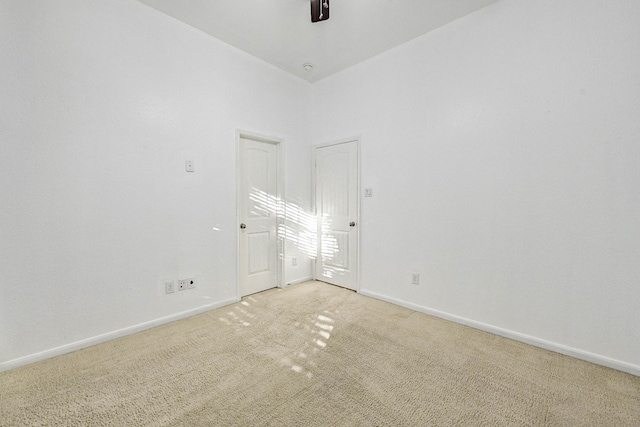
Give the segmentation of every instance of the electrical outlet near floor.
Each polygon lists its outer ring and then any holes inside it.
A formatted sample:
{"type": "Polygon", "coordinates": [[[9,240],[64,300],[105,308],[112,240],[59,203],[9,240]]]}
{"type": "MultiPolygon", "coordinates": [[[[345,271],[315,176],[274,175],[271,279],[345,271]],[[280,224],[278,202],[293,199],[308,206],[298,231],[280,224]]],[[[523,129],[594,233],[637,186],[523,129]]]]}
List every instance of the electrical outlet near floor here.
{"type": "Polygon", "coordinates": [[[187,288],[190,289],[194,289],[196,286],[196,278],[192,276],[192,277],[187,278],[187,288]]]}
{"type": "Polygon", "coordinates": [[[292,266],[297,266],[297,257],[292,257],[292,266]]]}
{"type": "Polygon", "coordinates": [[[412,282],[410,282],[414,285],[419,285],[419,274],[417,273],[412,273],[412,282]]]}
{"type": "Polygon", "coordinates": [[[166,294],[174,293],[175,291],[175,282],[172,280],[168,281],[165,281],[165,290],[166,294]]]}
{"type": "Polygon", "coordinates": [[[179,279],[178,282],[178,290],[181,291],[188,289],[188,279],[186,278],[182,279],[179,279]]]}

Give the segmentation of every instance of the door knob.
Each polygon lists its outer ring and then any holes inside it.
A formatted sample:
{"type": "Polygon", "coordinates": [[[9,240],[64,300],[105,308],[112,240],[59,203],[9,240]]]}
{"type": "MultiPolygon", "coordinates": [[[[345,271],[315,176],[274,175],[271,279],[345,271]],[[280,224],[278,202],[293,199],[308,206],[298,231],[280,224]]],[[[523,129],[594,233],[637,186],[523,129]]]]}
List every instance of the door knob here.
{"type": "Polygon", "coordinates": [[[351,227],[355,227],[356,223],[352,221],[352,222],[349,223],[350,228],[351,227]]]}
{"type": "Polygon", "coordinates": [[[242,223],[240,225],[241,230],[242,229],[246,229],[246,224],[242,223]]]}

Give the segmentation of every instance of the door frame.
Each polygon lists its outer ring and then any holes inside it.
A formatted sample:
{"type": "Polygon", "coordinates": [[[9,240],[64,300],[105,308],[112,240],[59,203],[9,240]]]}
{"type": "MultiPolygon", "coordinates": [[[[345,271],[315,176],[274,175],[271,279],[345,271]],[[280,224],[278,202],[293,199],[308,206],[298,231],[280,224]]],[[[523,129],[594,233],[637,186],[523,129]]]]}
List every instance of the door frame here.
{"type": "Polygon", "coordinates": [[[241,187],[242,178],[240,174],[242,155],[240,147],[240,139],[248,139],[259,142],[276,145],[276,159],[277,163],[276,168],[277,173],[276,182],[276,237],[277,265],[277,288],[284,288],[284,234],[282,229],[285,223],[284,179],[283,139],[240,129],[236,129],[235,143],[236,147],[236,219],[235,223],[236,235],[236,272],[237,276],[236,285],[236,294],[238,301],[241,299],[240,280],[241,275],[240,242],[241,237],[240,226],[240,206],[243,189],[241,187]]]}
{"type": "MultiPolygon", "coordinates": [[[[361,181],[360,175],[361,165],[361,158],[360,147],[361,137],[359,135],[351,137],[343,138],[326,143],[316,144],[312,146],[311,166],[312,168],[312,196],[311,211],[316,215],[316,221],[319,221],[316,203],[317,164],[316,162],[318,149],[351,142],[356,142],[356,153],[357,157],[356,168],[356,219],[357,227],[355,227],[356,237],[356,261],[355,284],[356,292],[360,294],[360,261],[361,249],[360,245],[361,237],[361,199],[360,193],[361,181]]],[[[317,265],[321,242],[320,241],[320,236],[318,236],[316,244],[316,257],[313,263],[313,268],[312,275],[314,280],[317,280],[317,265]]]]}

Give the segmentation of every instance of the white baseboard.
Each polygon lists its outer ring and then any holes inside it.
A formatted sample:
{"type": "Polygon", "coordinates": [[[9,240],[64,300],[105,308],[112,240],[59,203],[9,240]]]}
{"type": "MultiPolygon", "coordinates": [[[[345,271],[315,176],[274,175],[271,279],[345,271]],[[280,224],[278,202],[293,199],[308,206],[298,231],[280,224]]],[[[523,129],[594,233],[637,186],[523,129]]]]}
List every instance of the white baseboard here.
{"type": "Polygon", "coordinates": [[[311,276],[307,276],[309,277],[305,277],[295,280],[291,281],[286,284],[286,286],[296,285],[302,283],[313,280],[313,277],[311,276]]]}
{"type": "Polygon", "coordinates": [[[505,337],[541,348],[589,362],[611,368],[637,376],[640,376],[640,366],[621,361],[549,341],[501,328],[419,305],[374,292],[364,290],[360,290],[361,294],[420,312],[497,335],[505,337]]]}
{"type": "Polygon", "coordinates": [[[6,371],[61,355],[132,334],[188,317],[238,302],[238,298],[234,297],[211,304],[206,305],[146,322],[75,342],[19,358],[0,363],[0,372],[6,371]]]}

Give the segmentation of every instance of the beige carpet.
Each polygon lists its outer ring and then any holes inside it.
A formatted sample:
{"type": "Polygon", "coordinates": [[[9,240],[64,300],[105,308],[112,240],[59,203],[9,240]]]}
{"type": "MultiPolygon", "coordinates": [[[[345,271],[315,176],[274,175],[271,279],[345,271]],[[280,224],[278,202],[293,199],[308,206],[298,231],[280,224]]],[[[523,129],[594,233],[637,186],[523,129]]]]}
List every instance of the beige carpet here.
{"type": "Polygon", "coordinates": [[[0,374],[0,426],[438,426],[640,426],[640,378],[519,343],[431,317],[316,281],[282,290],[273,290],[245,298],[241,303],[22,368],[0,374]]]}

